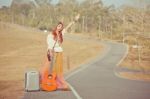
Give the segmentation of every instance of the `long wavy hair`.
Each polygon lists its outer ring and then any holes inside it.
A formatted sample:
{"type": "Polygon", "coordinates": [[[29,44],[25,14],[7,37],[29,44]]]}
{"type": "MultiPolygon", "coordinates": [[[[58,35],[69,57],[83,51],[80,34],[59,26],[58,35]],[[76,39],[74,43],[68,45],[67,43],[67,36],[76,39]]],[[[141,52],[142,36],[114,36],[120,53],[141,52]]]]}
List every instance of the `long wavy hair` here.
{"type": "Polygon", "coordinates": [[[58,24],[55,28],[52,33],[54,37],[53,39],[56,40],[57,38],[57,32],[56,34],[57,26],[60,25],[61,23],[62,27],[62,28],[59,32],[60,35],[59,36],[60,40],[59,41],[61,44],[63,41],[62,31],[64,27],[64,26],[62,22],[59,22],[58,24]]]}

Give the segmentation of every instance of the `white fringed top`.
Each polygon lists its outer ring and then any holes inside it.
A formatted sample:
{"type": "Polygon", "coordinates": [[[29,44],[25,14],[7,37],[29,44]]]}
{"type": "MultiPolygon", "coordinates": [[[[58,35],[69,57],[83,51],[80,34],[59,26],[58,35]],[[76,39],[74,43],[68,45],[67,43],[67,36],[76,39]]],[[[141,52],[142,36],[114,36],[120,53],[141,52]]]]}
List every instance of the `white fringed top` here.
{"type": "MultiPolygon", "coordinates": [[[[47,35],[47,40],[48,48],[46,49],[52,49],[54,45],[54,44],[55,44],[54,50],[56,52],[62,52],[63,50],[63,49],[59,44],[57,40],[57,42],[52,38],[54,37],[53,36],[52,32],[47,35]],[[54,43],[56,42],[56,43],[56,44],[54,43]]],[[[62,34],[63,37],[64,35],[66,31],[67,30],[63,29],[62,34]]]]}

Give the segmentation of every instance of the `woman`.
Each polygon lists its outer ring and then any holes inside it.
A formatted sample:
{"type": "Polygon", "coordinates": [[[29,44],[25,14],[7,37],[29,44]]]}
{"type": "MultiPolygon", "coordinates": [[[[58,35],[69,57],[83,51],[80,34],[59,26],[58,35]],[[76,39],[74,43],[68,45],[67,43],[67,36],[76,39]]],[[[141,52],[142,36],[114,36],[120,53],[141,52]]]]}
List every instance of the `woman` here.
{"type": "MultiPolygon", "coordinates": [[[[48,50],[47,53],[48,56],[54,56],[56,57],[53,67],[53,72],[57,73],[56,74],[56,78],[57,88],[59,90],[70,90],[65,80],[64,81],[63,70],[63,48],[61,46],[63,42],[63,37],[65,33],[75,22],[76,21],[78,20],[80,15],[78,14],[75,18],[75,20],[74,21],[69,23],[66,27],[65,29],[64,26],[62,22],[59,22],[58,24],[52,32],[53,33],[49,33],[47,37],[48,50]],[[53,51],[53,47],[55,45],[54,49],[53,51]]],[[[42,70],[43,73],[47,70],[49,69],[49,65],[48,65],[49,63],[47,58],[46,61],[45,65],[42,70]]]]}

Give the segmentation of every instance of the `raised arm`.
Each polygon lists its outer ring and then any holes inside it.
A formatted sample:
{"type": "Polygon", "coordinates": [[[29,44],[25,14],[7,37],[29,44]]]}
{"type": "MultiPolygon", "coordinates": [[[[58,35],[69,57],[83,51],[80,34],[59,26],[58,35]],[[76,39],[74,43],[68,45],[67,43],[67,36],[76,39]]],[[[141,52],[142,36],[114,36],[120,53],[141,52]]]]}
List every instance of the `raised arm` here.
{"type": "Polygon", "coordinates": [[[67,31],[77,20],[78,22],[79,17],[80,19],[80,14],[78,14],[73,21],[68,24],[64,29],[67,31]]]}

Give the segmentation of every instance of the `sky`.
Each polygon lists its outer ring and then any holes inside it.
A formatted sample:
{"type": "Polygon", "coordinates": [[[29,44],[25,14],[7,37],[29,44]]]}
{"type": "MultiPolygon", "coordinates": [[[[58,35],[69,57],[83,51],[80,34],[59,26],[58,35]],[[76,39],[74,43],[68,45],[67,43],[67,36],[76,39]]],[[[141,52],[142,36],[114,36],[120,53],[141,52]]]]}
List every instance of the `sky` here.
{"type": "MultiPolygon", "coordinates": [[[[135,5],[138,6],[142,5],[143,4],[139,3],[139,0],[102,0],[102,1],[105,6],[114,5],[117,7],[118,7],[125,4],[130,5],[134,5],[135,7],[135,5]]],[[[11,5],[12,0],[0,0],[0,6],[7,6],[11,5]]],[[[52,3],[54,3],[54,4],[60,1],[58,0],[53,0],[52,3]]],[[[145,2],[150,4],[150,0],[143,0],[141,1],[145,1],[145,2]]],[[[76,0],[80,2],[85,1],[83,0],[76,0]]]]}
{"type": "Polygon", "coordinates": [[[141,7],[145,4],[150,4],[150,0],[102,0],[104,4],[104,5],[108,6],[113,4],[117,7],[120,7],[122,5],[128,5],[132,6],[141,7]]]}
{"type": "Polygon", "coordinates": [[[101,1],[105,4],[104,5],[108,6],[113,4],[118,7],[119,6],[120,6],[124,4],[131,4],[132,2],[132,0],[103,0],[101,1]]]}
{"type": "MultiPolygon", "coordinates": [[[[103,4],[107,6],[114,4],[117,8],[118,7],[125,4],[131,5],[135,4],[136,1],[139,1],[137,0],[102,0],[103,4]]],[[[51,3],[55,4],[60,1],[58,0],[53,0],[53,2],[51,3]]],[[[80,2],[84,1],[86,0],[76,0],[80,2]]]]}
{"type": "Polygon", "coordinates": [[[13,0],[0,0],[0,6],[10,6],[12,1],[13,0]]]}

